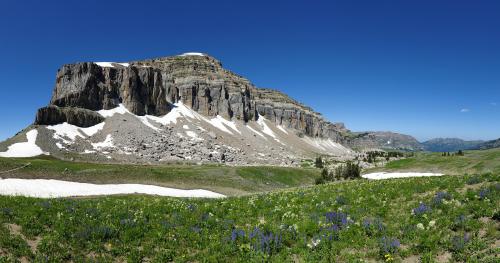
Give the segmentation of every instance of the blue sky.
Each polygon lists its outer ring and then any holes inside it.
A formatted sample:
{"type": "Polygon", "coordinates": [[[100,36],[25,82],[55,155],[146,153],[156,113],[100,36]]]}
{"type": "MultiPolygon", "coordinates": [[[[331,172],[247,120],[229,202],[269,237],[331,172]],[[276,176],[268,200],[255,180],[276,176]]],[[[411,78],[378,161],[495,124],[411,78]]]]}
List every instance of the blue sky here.
{"type": "Polygon", "coordinates": [[[417,1],[374,1],[370,0],[320,1],[177,1],[31,1],[3,0],[0,4],[0,86],[1,90],[0,117],[0,140],[10,137],[33,121],[36,110],[49,102],[57,70],[62,64],[80,61],[124,61],[177,54],[192,51],[205,52],[221,60],[225,67],[248,78],[258,86],[278,89],[321,112],[328,119],[335,122],[344,122],[353,131],[376,130],[387,130],[410,134],[421,140],[437,137],[458,137],[466,139],[492,139],[500,137],[500,14],[500,1],[425,0],[417,1]]]}

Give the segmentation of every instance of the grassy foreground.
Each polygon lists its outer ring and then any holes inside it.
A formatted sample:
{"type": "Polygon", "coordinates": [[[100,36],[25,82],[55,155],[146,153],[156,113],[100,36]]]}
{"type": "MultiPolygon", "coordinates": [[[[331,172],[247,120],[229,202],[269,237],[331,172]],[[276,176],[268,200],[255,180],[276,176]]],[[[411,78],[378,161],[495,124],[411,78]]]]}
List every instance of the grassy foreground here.
{"type": "Polygon", "coordinates": [[[487,174],[479,176],[453,176],[399,179],[383,181],[359,180],[216,200],[184,199],[138,196],[119,196],[82,199],[40,199],[17,197],[0,197],[0,263],[19,260],[43,262],[71,261],[76,262],[112,262],[116,261],[147,262],[357,262],[364,260],[386,261],[419,260],[426,262],[440,261],[497,262],[500,251],[500,175],[487,174]]]}
{"type": "Polygon", "coordinates": [[[315,178],[319,176],[319,170],[311,168],[294,168],[265,166],[241,167],[214,165],[141,165],[107,164],[71,162],[44,156],[30,158],[0,158],[0,172],[21,167],[29,163],[27,167],[4,174],[0,174],[0,177],[39,179],[53,179],[100,184],[111,183],[130,183],[149,184],[184,189],[192,189],[201,188],[228,195],[239,195],[314,184],[315,178]]]}

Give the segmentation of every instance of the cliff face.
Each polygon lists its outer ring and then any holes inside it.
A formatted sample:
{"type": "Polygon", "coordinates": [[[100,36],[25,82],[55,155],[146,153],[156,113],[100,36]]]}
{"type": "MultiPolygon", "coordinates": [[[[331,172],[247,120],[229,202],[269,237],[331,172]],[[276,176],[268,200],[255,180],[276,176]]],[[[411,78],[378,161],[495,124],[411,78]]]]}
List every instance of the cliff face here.
{"type": "MultiPolygon", "coordinates": [[[[74,113],[85,114],[80,108],[94,111],[115,108],[121,103],[131,112],[137,115],[164,115],[170,111],[174,103],[181,101],[190,108],[205,116],[221,116],[227,119],[238,119],[246,122],[258,119],[260,115],[286,128],[295,129],[298,133],[314,137],[330,138],[338,142],[343,142],[348,131],[342,124],[333,124],[323,119],[320,114],[275,90],[257,88],[246,79],[223,68],[219,61],[207,55],[182,55],[125,63],[104,63],[98,64],[89,62],[65,65],[58,71],[57,78],[50,105],[62,107],[66,110],[57,110],[59,120],[73,119],[74,113]]],[[[56,111],[53,107],[49,110],[40,108],[35,124],[54,124],[54,118],[47,116],[56,111]]],[[[94,117],[81,117],[88,120],[92,123],[96,122],[94,117]]],[[[82,123],[86,126],[88,121],[74,121],[75,124],[82,123]]]]}

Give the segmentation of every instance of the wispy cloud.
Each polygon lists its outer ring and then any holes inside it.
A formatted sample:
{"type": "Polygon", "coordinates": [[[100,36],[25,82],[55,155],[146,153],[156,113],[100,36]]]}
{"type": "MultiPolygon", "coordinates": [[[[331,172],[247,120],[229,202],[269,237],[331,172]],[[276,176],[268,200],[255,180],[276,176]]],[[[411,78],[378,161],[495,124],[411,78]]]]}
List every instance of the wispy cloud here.
{"type": "Polygon", "coordinates": [[[497,103],[495,102],[491,102],[490,105],[493,106],[497,106],[497,103]]]}
{"type": "Polygon", "coordinates": [[[467,108],[463,108],[459,111],[462,113],[466,113],[470,111],[471,110],[467,108]]]}

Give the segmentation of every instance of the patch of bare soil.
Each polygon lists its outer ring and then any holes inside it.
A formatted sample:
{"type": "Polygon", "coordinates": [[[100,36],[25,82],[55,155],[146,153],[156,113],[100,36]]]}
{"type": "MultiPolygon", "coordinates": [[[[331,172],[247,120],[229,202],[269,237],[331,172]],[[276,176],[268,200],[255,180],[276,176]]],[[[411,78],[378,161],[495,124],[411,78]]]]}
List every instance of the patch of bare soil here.
{"type": "Polygon", "coordinates": [[[440,254],[436,257],[436,262],[444,263],[449,262],[450,262],[452,258],[452,254],[450,252],[446,251],[440,254]]]}
{"type": "Polygon", "coordinates": [[[37,248],[41,240],[41,238],[40,237],[36,237],[34,240],[28,239],[21,233],[22,227],[16,224],[14,224],[8,223],[10,224],[5,224],[5,225],[12,235],[16,235],[19,236],[26,241],[30,248],[33,253],[37,252],[37,248]]]}
{"type": "Polygon", "coordinates": [[[419,256],[415,255],[411,255],[413,256],[410,256],[406,258],[405,258],[401,261],[404,263],[416,263],[420,262],[419,260],[419,256]]]}

